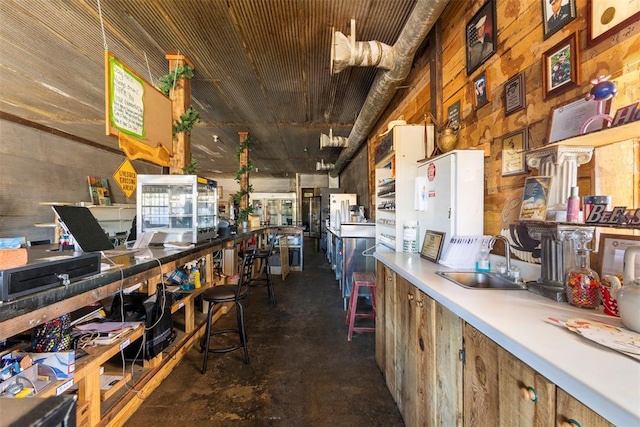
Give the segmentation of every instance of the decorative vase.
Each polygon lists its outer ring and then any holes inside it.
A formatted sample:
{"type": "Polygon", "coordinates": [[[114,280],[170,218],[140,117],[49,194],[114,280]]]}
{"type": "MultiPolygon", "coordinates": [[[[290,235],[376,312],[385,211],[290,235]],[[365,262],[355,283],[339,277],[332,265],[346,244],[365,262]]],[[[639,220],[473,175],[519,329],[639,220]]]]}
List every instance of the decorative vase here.
{"type": "Polygon", "coordinates": [[[438,130],[439,136],[437,140],[437,144],[442,153],[448,152],[454,149],[457,144],[458,134],[454,128],[446,127],[438,130]]]}

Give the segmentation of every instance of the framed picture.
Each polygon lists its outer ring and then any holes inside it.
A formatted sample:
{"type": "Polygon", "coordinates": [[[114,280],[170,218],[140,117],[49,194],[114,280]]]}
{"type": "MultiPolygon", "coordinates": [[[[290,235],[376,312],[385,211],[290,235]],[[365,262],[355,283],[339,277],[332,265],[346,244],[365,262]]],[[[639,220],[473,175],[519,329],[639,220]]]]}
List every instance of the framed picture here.
{"type": "Polygon", "coordinates": [[[474,102],[475,108],[481,107],[489,102],[489,90],[487,78],[485,71],[473,81],[474,98],[474,102]]]}
{"type": "Polygon", "coordinates": [[[458,126],[460,123],[460,100],[457,100],[447,108],[447,120],[450,121],[450,126],[458,126]]]}
{"type": "MultiPolygon", "coordinates": [[[[581,127],[586,120],[598,113],[598,103],[587,100],[583,97],[554,107],[551,112],[548,127],[548,133],[547,142],[552,143],[576,136],[580,134],[581,127]]],[[[599,123],[595,123],[593,130],[603,129],[607,123],[604,119],[599,123]]],[[[609,100],[603,108],[605,114],[608,114],[611,104],[609,100]]]]}
{"type": "Polygon", "coordinates": [[[519,73],[507,80],[505,85],[504,94],[505,116],[507,116],[515,112],[525,108],[525,98],[524,77],[524,73],[519,73]]]}
{"type": "Polygon", "coordinates": [[[606,1],[600,0],[589,0],[587,6],[587,46],[591,47],[617,32],[632,23],[640,20],[640,0],[615,1],[611,0],[606,1]]]}
{"type": "Polygon", "coordinates": [[[546,214],[548,203],[548,194],[550,190],[553,178],[552,176],[537,176],[525,178],[525,182],[519,218],[521,220],[531,220],[544,221],[546,218],[546,214]]]}
{"type": "Polygon", "coordinates": [[[565,26],[569,22],[576,18],[576,7],[575,0],[541,0],[542,4],[544,40],[545,40],[565,26]]]}
{"type": "Polygon", "coordinates": [[[527,172],[527,167],[525,157],[526,150],[528,149],[528,130],[526,127],[510,133],[502,137],[502,176],[522,174],[527,172]]]}
{"type": "MultiPolygon", "coordinates": [[[[612,234],[601,233],[599,239],[599,243],[597,261],[597,272],[601,278],[605,275],[620,275],[623,271],[623,259],[626,248],[630,246],[640,245],[640,236],[612,234]]],[[[640,257],[636,257],[635,266],[635,271],[640,271],[640,257]]]]}
{"type": "Polygon", "coordinates": [[[573,33],[550,49],[543,53],[543,77],[545,100],[558,95],[578,86],[579,78],[579,62],[577,44],[577,34],[573,33]]]}
{"type": "Polygon", "coordinates": [[[490,0],[484,4],[466,25],[466,63],[467,75],[469,75],[497,51],[497,41],[496,39],[497,27],[495,0],[490,0]]]}
{"type": "Polygon", "coordinates": [[[426,230],[421,251],[420,256],[432,262],[436,263],[439,261],[444,241],[445,233],[430,230],[426,230]]]}

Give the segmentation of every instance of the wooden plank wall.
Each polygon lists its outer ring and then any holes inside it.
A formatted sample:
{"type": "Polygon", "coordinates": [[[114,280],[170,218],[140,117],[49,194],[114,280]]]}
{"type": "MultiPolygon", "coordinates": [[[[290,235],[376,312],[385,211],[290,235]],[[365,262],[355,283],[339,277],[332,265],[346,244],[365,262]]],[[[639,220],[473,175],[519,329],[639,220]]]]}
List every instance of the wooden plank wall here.
{"type": "MultiPolygon", "coordinates": [[[[4,120],[0,120],[0,237],[13,237],[24,236],[28,240],[54,239],[54,228],[35,227],[34,223],[52,223],[55,215],[49,206],[40,206],[39,202],[90,202],[86,175],[105,177],[109,179],[113,203],[135,203],[135,193],[132,198],[127,199],[111,176],[124,160],[124,156],[97,149],[77,142],[4,120]]],[[[161,173],[161,168],[148,163],[135,161],[134,166],[138,173],[161,173]]]]}
{"type": "MultiPolygon", "coordinates": [[[[640,22],[633,23],[614,35],[592,47],[587,47],[587,0],[576,0],[577,18],[546,40],[543,39],[542,0],[496,0],[497,18],[497,52],[470,75],[466,75],[465,31],[466,25],[484,4],[486,0],[459,1],[453,0],[446,8],[441,18],[442,38],[442,88],[433,95],[429,90],[430,65],[427,50],[415,62],[414,70],[403,85],[407,88],[399,92],[376,126],[369,139],[370,183],[373,205],[375,184],[373,161],[373,151],[389,121],[402,118],[409,123],[423,123],[432,96],[442,97],[443,112],[432,112],[446,115],[446,108],[460,99],[461,107],[461,127],[457,149],[488,146],[488,155],[485,160],[485,234],[498,234],[518,217],[524,179],[528,176],[538,174],[535,170],[527,174],[503,177],[501,173],[501,136],[524,127],[528,127],[529,149],[546,145],[549,114],[555,106],[578,99],[591,89],[590,79],[600,75],[611,75],[618,88],[618,94],[614,101],[613,110],[640,100],[640,22]],[[542,80],[542,54],[572,33],[577,33],[580,56],[579,87],[545,101],[542,80]],[[504,115],[503,95],[505,82],[517,73],[525,73],[526,108],[509,116],[504,115]],[[473,82],[482,72],[486,72],[491,102],[478,109],[473,108],[473,82]]],[[[579,168],[580,194],[613,194],[615,204],[640,207],[640,137],[633,140],[597,149],[591,162],[579,168]]]]}

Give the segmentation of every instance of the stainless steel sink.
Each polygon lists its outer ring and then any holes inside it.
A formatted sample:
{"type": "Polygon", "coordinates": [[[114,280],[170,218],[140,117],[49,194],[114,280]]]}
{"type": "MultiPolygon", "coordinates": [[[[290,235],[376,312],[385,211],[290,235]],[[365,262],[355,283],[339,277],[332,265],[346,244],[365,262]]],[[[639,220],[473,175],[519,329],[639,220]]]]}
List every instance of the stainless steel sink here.
{"type": "Polygon", "coordinates": [[[527,289],[525,284],[520,282],[516,282],[501,276],[495,273],[488,273],[468,271],[438,271],[436,274],[449,280],[463,287],[473,289],[500,289],[525,290],[527,289]]]}

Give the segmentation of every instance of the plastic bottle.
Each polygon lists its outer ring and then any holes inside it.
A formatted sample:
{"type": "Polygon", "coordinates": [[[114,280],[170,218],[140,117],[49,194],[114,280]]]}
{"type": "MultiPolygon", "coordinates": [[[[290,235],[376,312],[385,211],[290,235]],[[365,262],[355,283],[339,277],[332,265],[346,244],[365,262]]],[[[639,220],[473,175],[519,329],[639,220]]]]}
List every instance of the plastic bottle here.
{"type": "Polygon", "coordinates": [[[579,206],[578,187],[571,187],[569,199],[568,197],[567,201],[567,205],[566,218],[567,222],[573,223],[578,222],[579,216],[579,206]]]}
{"type": "Polygon", "coordinates": [[[193,276],[193,280],[192,282],[197,290],[199,288],[201,287],[201,281],[200,272],[198,268],[197,263],[195,263],[192,268],[191,273],[193,276]]]}
{"type": "Polygon", "coordinates": [[[483,243],[481,249],[476,258],[476,271],[481,272],[490,272],[490,265],[489,252],[486,244],[483,243]]]}

